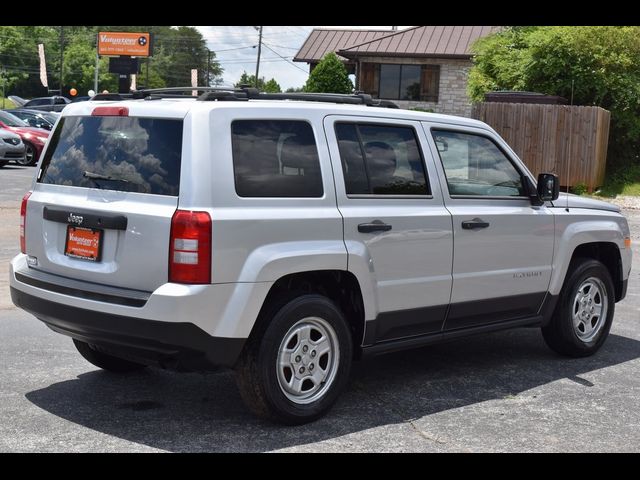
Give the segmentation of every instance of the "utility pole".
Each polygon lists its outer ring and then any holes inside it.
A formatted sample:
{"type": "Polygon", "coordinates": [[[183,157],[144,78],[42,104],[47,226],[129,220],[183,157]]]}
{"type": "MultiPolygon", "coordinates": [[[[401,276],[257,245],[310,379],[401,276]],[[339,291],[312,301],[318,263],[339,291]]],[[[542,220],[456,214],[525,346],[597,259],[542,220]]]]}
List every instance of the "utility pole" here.
{"type": "Polygon", "coordinates": [[[63,70],[64,48],[64,35],[63,26],[60,26],[60,76],[59,93],[62,97],[63,79],[63,70]]]}
{"type": "Polygon", "coordinates": [[[208,48],[207,50],[208,51],[207,62],[207,66],[206,73],[207,85],[205,86],[209,87],[210,85],[210,64],[211,52],[208,48]]]}
{"type": "Polygon", "coordinates": [[[258,88],[259,70],[261,51],[262,36],[263,30],[263,26],[258,26],[260,27],[254,27],[255,29],[259,31],[259,41],[258,45],[257,62],[256,66],[255,83],[255,87],[258,88]]]}

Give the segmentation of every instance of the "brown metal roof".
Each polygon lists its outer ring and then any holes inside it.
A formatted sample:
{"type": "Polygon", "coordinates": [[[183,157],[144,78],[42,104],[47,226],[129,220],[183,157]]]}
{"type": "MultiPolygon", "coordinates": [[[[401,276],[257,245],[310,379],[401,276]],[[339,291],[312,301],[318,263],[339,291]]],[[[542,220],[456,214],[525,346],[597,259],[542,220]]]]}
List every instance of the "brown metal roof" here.
{"type": "Polygon", "coordinates": [[[359,45],[388,35],[393,32],[386,30],[352,30],[330,29],[314,29],[310,34],[294,58],[293,61],[316,63],[320,61],[327,52],[335,52],[355,45],[359,45]]]}
{"type": "Polygon", "coordinates": [[[500,29],[498,26],[419,26],[396,32],[389,32],[383,37],[352,45],[336,52],[348,59],[364,55],[443,57],[454,57],[465,58],[471,56],[470,47],[474,41],[500,29]]]}

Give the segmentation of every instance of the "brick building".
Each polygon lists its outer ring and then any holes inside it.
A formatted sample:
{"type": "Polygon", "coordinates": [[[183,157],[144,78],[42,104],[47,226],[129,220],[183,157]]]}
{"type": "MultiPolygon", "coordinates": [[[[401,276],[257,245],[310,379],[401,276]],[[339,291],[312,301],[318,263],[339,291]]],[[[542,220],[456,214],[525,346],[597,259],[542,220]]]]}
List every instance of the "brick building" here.
{"type": "Polygon", "coordinates": [[[326,53],[333,51],[343,60],[349,73],[355,74],[356,88],[377,98],[393,100],[402,108],[420,107],[439,113],[467,116],[471,116],[471,104],[466,92],[469,69],[472,65],[470,48],[474,41],[499,29],[495,26],[418,26],[399,31],[379,30],[348,30],[314,29],[295,56],[293,61],[309,63],[311,71],[326,53]]]}

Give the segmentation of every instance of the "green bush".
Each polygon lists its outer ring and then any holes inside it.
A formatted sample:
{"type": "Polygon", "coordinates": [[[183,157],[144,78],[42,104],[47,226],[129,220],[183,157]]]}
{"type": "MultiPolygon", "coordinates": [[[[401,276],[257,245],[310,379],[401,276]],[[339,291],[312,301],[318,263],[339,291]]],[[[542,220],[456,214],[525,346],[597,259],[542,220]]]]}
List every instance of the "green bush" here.
{"type": "Polygon", "coordinates": [[[304,88],[305,92],[322,93],[335,93],[348,94],[353,92],[354,85],[349,78],[346,68],[334,52],[327,53],[310,74],[304,88]]]}
{"type": "Polygon", "coordinates": [[[588,188],[586,184],[584,183],[579,183],[570,188],[571,193],[573,193],[577,195],[583,195],[588,192],[588,188]]]}
{"type": "Polygon", "coordinates": [[[573,99],[574,105],[597,105],[612,112],[608,157],[608,165],[616,169],[620,166],[640,163],[640,26],[543,26],[538,27],[508,27],[503,31],[481,39],[473,45],[474,66],[470,72],[468,90],[470,97],[475,101],[482,101],[486,92],[497,90],[513,90],[534,91],[573,99]]]}

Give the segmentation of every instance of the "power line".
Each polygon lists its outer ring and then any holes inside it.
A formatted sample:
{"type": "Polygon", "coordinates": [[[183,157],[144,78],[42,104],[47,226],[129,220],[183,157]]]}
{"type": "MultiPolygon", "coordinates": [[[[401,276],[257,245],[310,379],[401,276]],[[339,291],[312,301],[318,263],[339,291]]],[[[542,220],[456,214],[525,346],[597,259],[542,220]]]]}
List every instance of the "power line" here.
{"type": "Polygon", "coordinates": [[[263,45],[271,51],[286,61],[292,66],[302,71],[306,74],[308,73],[308,72],[283,56],[272,48],[265,42],[263,42],[263,45]]]}

